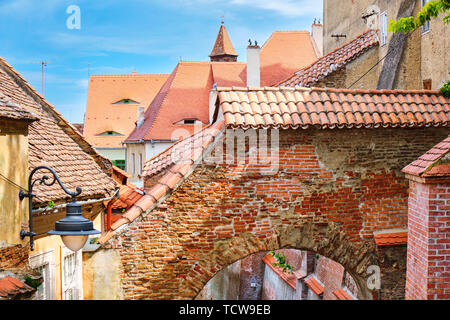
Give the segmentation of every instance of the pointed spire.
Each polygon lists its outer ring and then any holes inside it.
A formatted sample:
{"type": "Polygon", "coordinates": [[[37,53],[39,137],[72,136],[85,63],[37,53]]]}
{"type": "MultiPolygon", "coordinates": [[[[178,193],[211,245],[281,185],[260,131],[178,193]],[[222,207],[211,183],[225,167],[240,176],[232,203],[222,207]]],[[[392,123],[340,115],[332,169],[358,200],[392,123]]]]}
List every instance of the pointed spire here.
{"type": "Polygon", "coordinates": [[[222,16],[221,24],[217,38],[215,44],[211,53],[209,56],[211,61],[227,61],[236,62],[238,55],[234,49],[229,36],[225,27],[223,18],[222,16]]]}

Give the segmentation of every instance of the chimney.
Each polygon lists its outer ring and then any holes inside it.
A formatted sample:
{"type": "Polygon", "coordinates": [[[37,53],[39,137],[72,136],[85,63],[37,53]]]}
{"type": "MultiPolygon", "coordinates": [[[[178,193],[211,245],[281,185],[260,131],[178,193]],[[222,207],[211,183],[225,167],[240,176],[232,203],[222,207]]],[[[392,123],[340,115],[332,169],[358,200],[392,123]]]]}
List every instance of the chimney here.
{"type": "Polygon", "coordinates": [[[320,20],[316,21],[316,19],[315,19],[313,24],[312,25],[312,29],[311,34],[314,41],[319,52],[320,56],[323,56],[323,26],[320,22],[320,20]]]}
{"type": "Polygon", "coordinates": [[[247,87],[260,87],[260,53],[261,49],[258,45],[256,41],[253,46],[250,40],[249,41],[250,45],[247,48],[247,87]]]}
{"type": "Polygon", "coordinates": [[[143,123],[144,121],[144,107],[140,106],[138,106],[137,116],[137,120],[136,125],[138,129],[143,123]]]}

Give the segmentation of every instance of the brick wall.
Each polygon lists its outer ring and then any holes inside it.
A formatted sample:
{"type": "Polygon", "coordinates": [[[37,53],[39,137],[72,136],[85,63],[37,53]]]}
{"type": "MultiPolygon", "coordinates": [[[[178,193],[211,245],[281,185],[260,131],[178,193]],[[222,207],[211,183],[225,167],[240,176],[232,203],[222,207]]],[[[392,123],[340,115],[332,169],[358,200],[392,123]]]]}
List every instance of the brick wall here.
{"type": "Polygon", "coordinates": [[[410,193],[408,223],[408,243],[406,285],[406,299],[416,300],[437,299],[450,299],[450,241],[448,237],[450,229],[450,221],[448,212],[450,207],[450,184],[425,184],[418,182],[410,181],[410,193]]]}
{"type": "MultiPolygon", "coordinates": [[[[280,131],[279,170],[275,175],[265,175],[258,172],[265,166],[249,164],[219,164],[203,162],[161,206],[133,223],[110,243],[120,251],[123,266],[122,279],[124,298],[129,299],[189,299],[194,297],[214,274],[231,263],[256,252],[286,248],[314,251],[339,263],[350,273],[358,286],[359,298],[371,299],[372,294],[366,286],[367,266],[379,263],[372,237],[375,230],[407,227],[407,211],[408,184],[400,170],[449,134],[448,130],[440,128],[420,129],[307,130],[303,131],[285,130],[280,131]]],[[[390,282],[381,280],[382,286],[393,286],[390,282]]]]}

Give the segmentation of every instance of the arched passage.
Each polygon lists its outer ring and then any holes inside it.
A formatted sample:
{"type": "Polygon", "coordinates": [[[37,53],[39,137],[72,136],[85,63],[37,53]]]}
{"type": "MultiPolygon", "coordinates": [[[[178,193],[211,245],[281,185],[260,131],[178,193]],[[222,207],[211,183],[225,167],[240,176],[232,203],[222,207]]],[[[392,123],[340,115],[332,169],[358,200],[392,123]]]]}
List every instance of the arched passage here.
{"type": "Polygon", "coordinates": [[[368,241],[357,244],[350,242],[335,224],[318,224],[310,223],[298,227],[292,226],[277,229],[271,237],[259,238],[250,233],[243,233],[235,237],[217,242],[211,252],[200,258],[188,274],[181,287],[186,289],[185,294],[193,298],[197,296],[200,291],[206,284],[218,271],[239,260],[257,252],[282,249],[295,249],[315,252],[337,262],[342,265],[355,281],[358,288],[358,299],[372,300],[375,296],[371,285],[374,275],[368,271],[377,269],[377,255],[374,245],[368,241]]]}

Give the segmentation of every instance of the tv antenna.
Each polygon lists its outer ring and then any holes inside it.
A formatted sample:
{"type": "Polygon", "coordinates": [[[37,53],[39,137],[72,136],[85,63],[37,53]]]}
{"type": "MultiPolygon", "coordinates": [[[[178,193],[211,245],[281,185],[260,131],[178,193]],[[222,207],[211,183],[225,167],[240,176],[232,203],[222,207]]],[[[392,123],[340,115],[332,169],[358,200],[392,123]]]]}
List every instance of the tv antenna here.
{"type": "Polygon", "coordinates": [[[42,79],[42,91],[41,93],[43,97],[44,95],[44,67],[45,67],[49,64],[51,64],[51,62],[42,61],[40,62],[35,62],[31,64],[39,64],[41,65],[42,79]]]}

